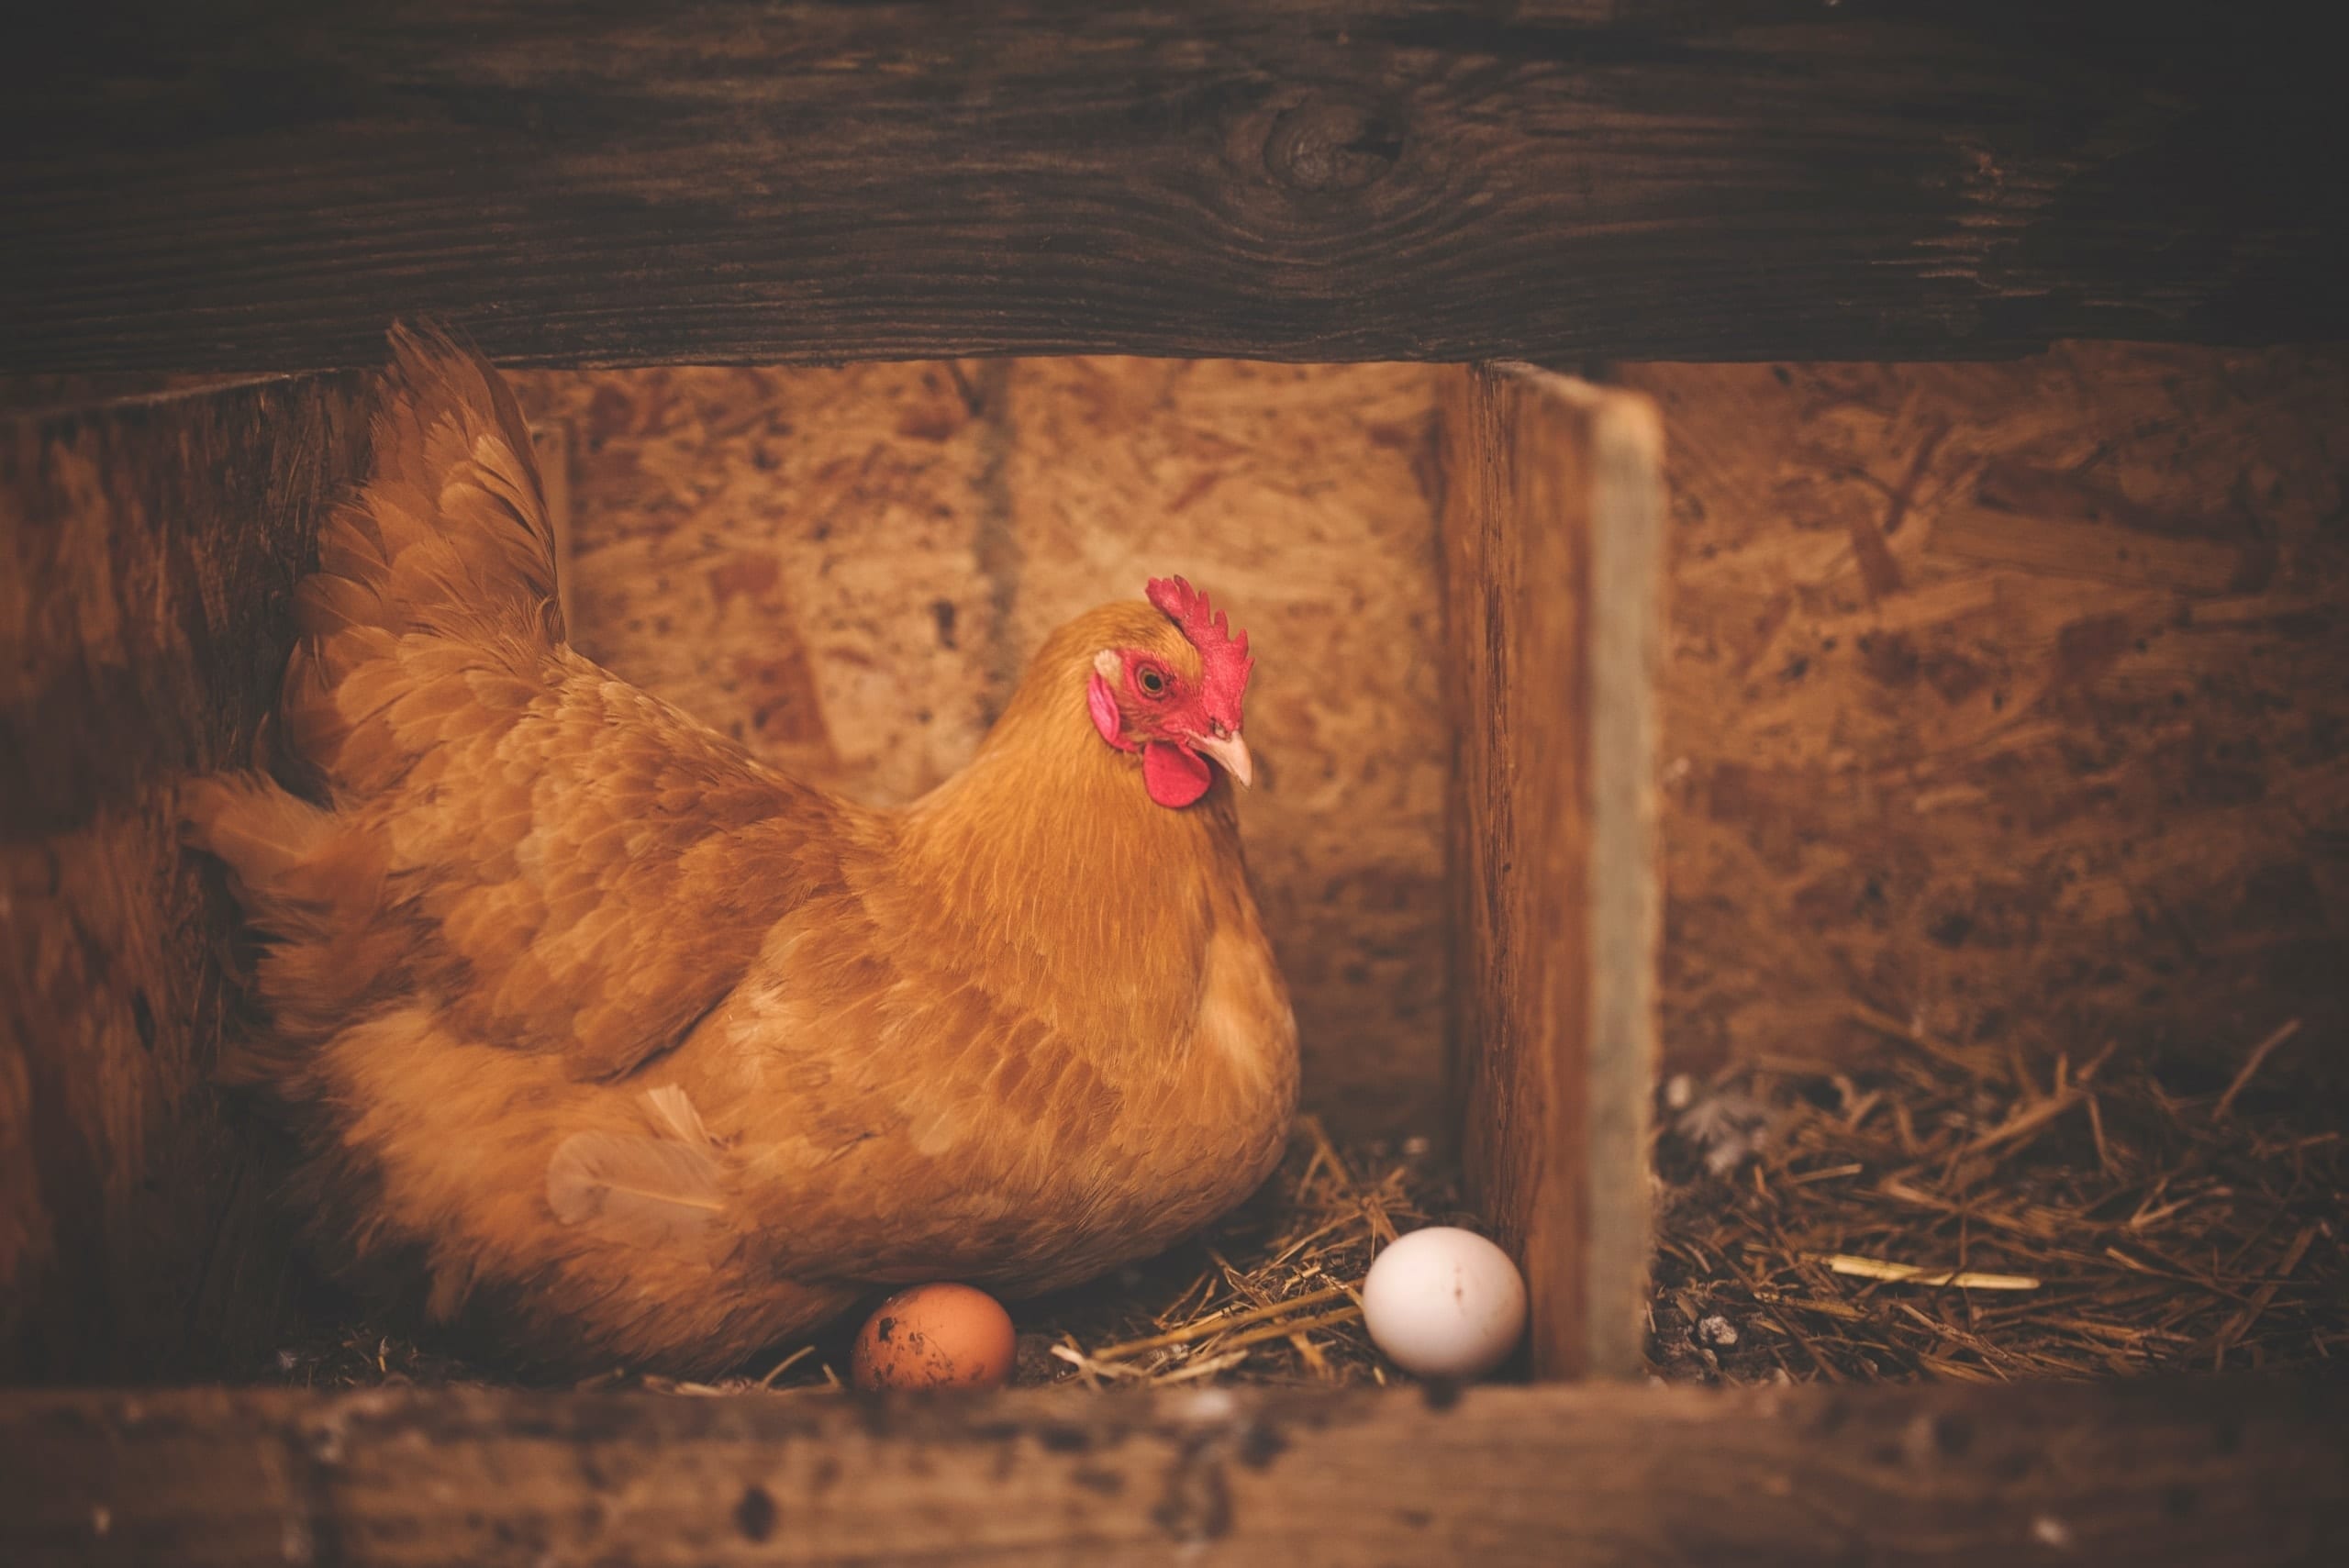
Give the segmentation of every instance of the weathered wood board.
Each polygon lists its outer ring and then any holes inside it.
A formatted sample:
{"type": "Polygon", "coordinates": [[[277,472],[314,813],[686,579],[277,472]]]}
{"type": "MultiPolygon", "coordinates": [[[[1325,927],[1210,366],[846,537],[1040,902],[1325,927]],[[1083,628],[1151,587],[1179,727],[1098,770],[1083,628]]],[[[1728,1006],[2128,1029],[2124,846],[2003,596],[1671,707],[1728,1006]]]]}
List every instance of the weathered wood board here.
{"type": "Polygon", "coordinates": [[[214,1051],[236,1004],[217,960],[231,926],[227,901],[180,856],[168,796],[183,772],[237,760],[274,694],[290,633],[284,608],[325,496],[355,471],[365,443],[356,389],[342,382],[282,381],[0,422],[0,1377],[192,1378],[261,1354],[273,1331],[285,1248],[264,1211],[250,1120],[225,1111],[207,1083],[214,1051]]]}
{"type": "Polygon", "coordinates": [[[1440,1134],[1445,974],[1442,817],[1447,760],[1433,557],[1435,372],[1408,366],[1297,367],[1222,362],[1076,359],[796,371],[714,369],[518,374],[525,407],[570,452],[576,638],[587,652],[787,767],[884,804],[908,801],[963,765],[1043,636],[1065,618],[1170,572],[1189,575],[1249,631],[1258,661],[1247,716],[1261,775],[1241,806],[1251,870],[1294,993],[1306,1050],[1306,1098],[1341,1127],[1440,1134]]]}
{"type": "Polygon", "coordinates": [[[1603,1386],[1475,1389],[1442,1409],[1413,1394],[1278,1389],[1088,1394],[1062,1390],[882,1405],[816,1395],[727,1396],[395,1390],[339,1395],[209,1390],[0,1395],[0,1556],[22,1568],[55,1563],[685,1563],[1357,1564],[1919,1563],[2337,1563],[2349,1552],[2349,1401],[2341,1386],[2247,1379],[2148,1385],[1827,1387],[1721,1393],[1603,1386]]]}
{"type": "Polygon", "coordinates": [[[2348,242],[2324,150],[2349,141],[2324,8],[2193,0],[1886,0],[1871,4],[1731,0],[1225,0],[1178,6],[685,3],[644,12],[467,0],[326,7],[147,0],[57,10],[11,50],[1,99],[0,367],[14,372],[312,368],[374,363],[390,314],[444,316],[504,360],[546,363],[739,362],[1085,351],[1289,359],[1944,357],[2017,352],[2066,335],[2246,342],[2349,336],[2348,242]]]}
{"type": "Polygon", "coordinates": [[[1663,618],[1660,426],[1647,399],[1521,367],[1455,372],[1445,387],[1443,547],[1453,767],[1451,850],[1453,1035],[1462,1150],[1468,1195],[1525,1271],[1531,1299],[1530,1357],[1535,1376],[1626,1375],[1641,1367],[1650,1232],[1647,1126],[1656,1061],[1656,965],[1662,895],[1657,878],[1654,684],[1663,618]]]}
{"type": "Polygon", "coordinates": [[[2220,1084],[2252,1043],[2293,1016],[2308,1024],[2288,1064],[2349,1084],[2334,1046],[2349,1016],[2349,357],[2334,351],[2239,352],[2072,346],[2011,365],[1633,366],[1619,377],[1657,398],[1669,428],[1674,612],[1665,675],[1666,1044],[1673,1063],[1694,1070],[1755,1054],[1849,1063],[1899,1047],[1854,1020],[1854,1005],[1943,1039],[2085,1061],[2110,1041],[2210,1056],[2220,1084]]]}

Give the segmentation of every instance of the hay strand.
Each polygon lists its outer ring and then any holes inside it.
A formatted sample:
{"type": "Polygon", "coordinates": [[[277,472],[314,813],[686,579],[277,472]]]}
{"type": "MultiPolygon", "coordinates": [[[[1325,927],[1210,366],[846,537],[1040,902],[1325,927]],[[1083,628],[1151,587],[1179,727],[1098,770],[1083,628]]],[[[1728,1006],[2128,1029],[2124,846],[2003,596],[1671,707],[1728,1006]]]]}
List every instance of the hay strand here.
{"type": "Polygon", "coordinates": [[[2165,1078],[2160,1062],[2102,1049],[2082,1065],[1928,1036],[1888,1014],[1859,1006],[1853,1017],[1915,1051],[1886,1052],[1872,1072],[1845,1074],[1784,1061],[1726,1074],[1701,1091],[1684,1082],[1664,1098],[1681,1108],[1658,1140],[1664,1185],[1652,1308],[1651,1368],[1665,1378],[1716,1381],[2086,1378],[2228,1366],[2288,1366],[2332,1360],[2349,1339],[2349,1265],[2341,1220],[2348,1171],[2334,1108],[2280,1075],[2278,1050],[2299,1032],[2288,1022],[2260,1040],[2228,1081],[2165,1078]],[[1739,1140],[1723,1169],[1722,1140],[1739,1140]]]}

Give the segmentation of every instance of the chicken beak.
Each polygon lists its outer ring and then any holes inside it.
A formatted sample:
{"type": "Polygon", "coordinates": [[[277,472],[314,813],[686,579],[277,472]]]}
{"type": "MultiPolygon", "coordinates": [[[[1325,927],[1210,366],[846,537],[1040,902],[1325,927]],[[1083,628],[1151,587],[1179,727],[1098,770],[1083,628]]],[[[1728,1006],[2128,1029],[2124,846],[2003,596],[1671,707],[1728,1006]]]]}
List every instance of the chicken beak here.
{"type": "Polygon", "coordinates": [[[1243,788],[1252,784],[1252,765],[1251,756],[1243,739],[1236,733],[1226,736],[1205,734],[1195,735],[1190,741],[1194,749],[1216,761],[1243,788]]]}

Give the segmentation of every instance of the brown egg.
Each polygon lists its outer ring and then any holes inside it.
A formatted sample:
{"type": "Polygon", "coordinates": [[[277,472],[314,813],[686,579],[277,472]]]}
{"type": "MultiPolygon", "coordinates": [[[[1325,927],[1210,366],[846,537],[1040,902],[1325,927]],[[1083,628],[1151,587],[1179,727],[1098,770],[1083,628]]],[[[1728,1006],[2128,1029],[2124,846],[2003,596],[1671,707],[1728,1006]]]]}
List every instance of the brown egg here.
{"type": "Polygon", "coordinates": [[[1015,1362],[1015,1334],[1008,1314],[993,1297],[971,1286],[943,1283],[914,1286],[889,1297],[869,1318],[853,1343],[852,1378],[860,1389],[925,1388],[992,1389],[1007,1384],[1015,1362]]]}

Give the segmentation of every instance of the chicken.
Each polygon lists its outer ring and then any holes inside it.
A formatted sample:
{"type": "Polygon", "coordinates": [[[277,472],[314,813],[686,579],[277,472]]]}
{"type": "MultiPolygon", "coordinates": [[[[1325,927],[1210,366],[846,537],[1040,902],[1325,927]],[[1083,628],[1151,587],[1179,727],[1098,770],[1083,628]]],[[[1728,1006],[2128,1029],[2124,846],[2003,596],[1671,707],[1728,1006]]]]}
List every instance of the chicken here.
{"type": "Polygon", "coordinates": [[[1253,661],[1223,616],[1178,577],[1053,631],[967,769],[903,811],[865,807],[785,775],[569,648],[555,605],[551,533],[519,409],[492,367],[440,339],[399,331],[374,420],[371,480],[325,524],[278,709],[278,768],[191,780],[182,797],[184,837],[224,863],[255,941],[252,982],[269,1025],[221,1068],[280,1103],[301,1137],[295,1203],[330,1270],[551,1367],[630,1365],[708,1373],[820,1324],[876,1287],[952,1277],[1015,1298],[1074,1284],[1179,1240],[1248,1195],[1277,1162],[1297,1093],[1295,1018],[1246,881],[1232,786],[1251,778],[1241,706],[1253,661]]]}

